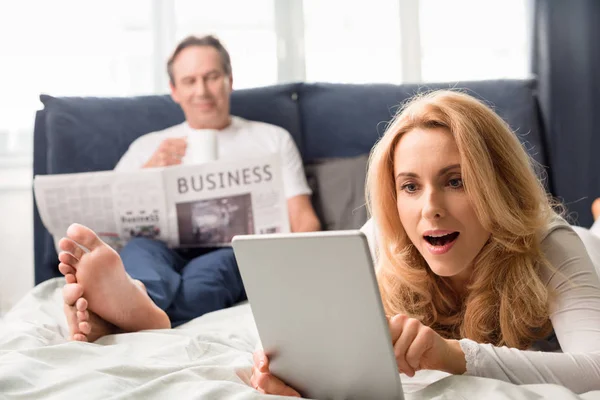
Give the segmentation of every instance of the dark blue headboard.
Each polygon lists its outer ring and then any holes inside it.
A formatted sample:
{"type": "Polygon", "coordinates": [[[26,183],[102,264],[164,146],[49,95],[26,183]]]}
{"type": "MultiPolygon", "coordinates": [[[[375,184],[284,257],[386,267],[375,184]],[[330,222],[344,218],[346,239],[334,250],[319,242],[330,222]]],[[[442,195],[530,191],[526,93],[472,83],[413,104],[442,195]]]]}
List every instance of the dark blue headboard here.
{"type": "MultiPolygon", "coordinates": [[[[498,80],[490,81],[420,85],[390,85],[314,84],[298,83],[235,91],[232,97],[232,114],[281,126],[291,133],[306,164],[323,158],[348,157],[368,153],[401,103],[416,93],[429,89],[446,88],[459,88],[486,101],[515,129],[533,157],[543,165],[548,165],[546,148],[537,113],[537,102],[534,94],[535,82],[530,80],[498,80]]],[[[184,117],[179,107],[166,95],[119,98],[57,98],[41,95],[44,108],[36,114],[34,138],[34,175],[106,170],[112,169],[131,142],[141,135],[182,122],[184,117]]],[[[37,209],[34,204],[35,279],[37,284],[59,274],[57,257],[52,238],[41,222],[37,209]]]]}

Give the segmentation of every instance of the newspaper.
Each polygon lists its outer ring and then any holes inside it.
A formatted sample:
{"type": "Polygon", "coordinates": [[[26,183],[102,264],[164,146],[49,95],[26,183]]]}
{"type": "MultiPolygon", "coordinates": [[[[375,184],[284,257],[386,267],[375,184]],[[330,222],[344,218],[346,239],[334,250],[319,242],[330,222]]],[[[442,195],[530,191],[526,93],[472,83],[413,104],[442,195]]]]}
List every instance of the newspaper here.
{"type": "Polygon", "coordinates": [[[56,175],[39,175],[34,178],[34,188],[35,198],[43,224],[55,238],[63,237],[69,225],[76,222],[91,228],[107,243],[117,250],[123,247],[133,237],[145,237],[163,241],[173,248],[190,247],[220,247],[230,245],[233,236],[240,234],[286,233],[290,230],[279,155],[274,154],[265,157],[228,161],[217,161],[201,164],[148,169],[130,172],[105,171],[56,175]]]}

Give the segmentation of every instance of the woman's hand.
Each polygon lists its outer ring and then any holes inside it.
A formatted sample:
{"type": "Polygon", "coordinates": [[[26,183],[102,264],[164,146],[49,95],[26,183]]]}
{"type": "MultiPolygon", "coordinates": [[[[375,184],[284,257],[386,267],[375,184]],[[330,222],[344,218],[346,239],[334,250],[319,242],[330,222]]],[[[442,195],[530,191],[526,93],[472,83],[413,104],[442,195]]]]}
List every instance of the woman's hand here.
{"type": "Polygon", "coordinates": [[[253,361],[254,361],[250,383],[257,390],[264,394],[270,394],[288,396],[301,397],[299,393],[286,384],[278,378],[270,373],[268,357],[261,351],[258,351],[253,354],[253,361]]]}
{"type": "Polygon", "coordinates": [[[463,374],[466,370],[466,362],[464,353],[457,340],[448,340],[443,338],[432,329],[424,325],[419,321],[401,314],[389,318],[389,324],[396,361],[399,371],[411,377],[419,370],[424,369],[438,370],[456,374],[463,374]]]}

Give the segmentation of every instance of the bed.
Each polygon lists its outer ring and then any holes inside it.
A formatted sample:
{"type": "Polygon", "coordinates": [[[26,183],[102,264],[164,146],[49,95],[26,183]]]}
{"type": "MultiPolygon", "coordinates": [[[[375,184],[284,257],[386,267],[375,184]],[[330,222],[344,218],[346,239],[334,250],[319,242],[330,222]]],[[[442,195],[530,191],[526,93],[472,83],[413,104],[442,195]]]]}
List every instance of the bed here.
{"type": "MultiPolygon", "coordinates": [[[[0,398],[15,399],[60,399],[75,398],[98,399],[276,399],[281,397],[263,395],[248,385],[253,353],[260,343],[249,303],[243,303],[231,308],[207,314],[175,329],[147,331],[106,336],[94,343],[69,342],[65,317],[63,316],[61,289],[65,279],[53,278],[35,287],[0,321],[0,398]]],[[[465,376],[452,376],[436,371],[420,371],[413,379],[401,374],[406,400],[429,399],[600,399],[600,390],[577,395],[562,387],[555,385],[517,385],[485,378],[465,376]]]]}
{"type": "MultiPolygon", "coordinates": [[[[53,239],[43,225],[38,212],[34,209],[35,278],[38,285],[0,321],[0,398],[130,398],[274,399],[261,394],[248,385],[252,354],[259,344],[250,306],[246,304],[205,315],[175,329],[111,335],[91,344],[68,342],[60,290],[64,281],[57,268],[57,257],[53,239]]],[[[399,105],[414,93],[433,88],[460,88],[485,100],[517,131],[526,148],[538,163],[552,167],[547,148],[553,139],[541,124],[534,80],[501,80],[420,85],[360,85],[317,83],[295,83],[235,91],[232,96],[232,114],[281,126],[290,132],[302,155],[317,214],[326,230],[359,228],[368,219],[364,204],[364,183],[367,155],[399,105]]],[[[182,110],[167,96],[147,96],[128,98],[60,98],[40,96],[45,108],[37,112],[34,135],[34,174],[51,174],[111,170],[131,142],[144,133],[159,130],[183,121],[182,110]]],[[[600,392],[577,395],[557,385],[535,385],[519,386],[495,380],[464,376],[450,376],[436,371],[421,371],[413,378],[401,376],[407,399],[600,399],[600,392]]],[[[549,168],[542,175],[550,193],[565,199],[581,196],[556,189],[570,186],[574,175],[549,168]]],[[[569,203],[569,211],[587,215],[590,201],[569,203]]]]}

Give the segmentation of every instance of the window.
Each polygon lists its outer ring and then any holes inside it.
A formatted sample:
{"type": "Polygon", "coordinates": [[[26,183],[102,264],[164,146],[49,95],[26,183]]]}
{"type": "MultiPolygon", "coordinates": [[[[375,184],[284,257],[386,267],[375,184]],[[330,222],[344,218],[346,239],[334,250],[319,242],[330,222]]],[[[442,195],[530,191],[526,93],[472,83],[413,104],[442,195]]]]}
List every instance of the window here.
{"type": "Polygon", "coordinates": [[[449,81],[503,78],[526,78],[529,74],[529,39],[528,1],[522,0],[482,1],[478,0],[420,0],[420,21],[422,81],[449,81]]]}
{"type": "Polygon", "coordinates": [[[306,61],[306,81],[317,81],[351,83],[400,83],[402,78],[401,71],[399,9],[398,0],[373,0],[366,2],[350,2],[342,0],[321,1],[317,0],[304,0],[305,57],[306,61]]]}
{"type": "Polygon", "coordinates": [[[165,64],[176,43],[188,35],[217,34],[231,53],[234,75],[234,88],[246,88],[300,80],[348,83],[400,83],[404,81],[445,81],[526,77],[529,72],[529,0],[373,0],[366,2],[303,0],[107,0],[100,2],[73,0],[10,0],[0,2],[0,55],[2,62],[0,85],[4,90],[0,100],[0,168],[18,165],[31,167],[34,112],[41,107],[38,94],[45,93],[57,96],[125,96],[168,92],[165,64]]]}
{"type": "Polygon", "coordinates": [[[195,35],[214,34],[221,40],[230,54],[233,68],[233,83],[235,89],[271,85],[277,83],[277,39],[275,31],[274,6],[274,0],[222,0],[218,1],[210,0],[175,0],[175,41],[173,46],[188,35],[195,35]]]}
{"type": "Polygon", "coordinates": [[[106,0],[102,2],[83,2],[75,0],[55,0],[51,2],[41,1],[12,1],[0,3],[0,47],[2,54],[2,73],[0,77],[0,86],[6,91],[0,98],[0,167],[10,165],[31,165],[32,149],[32,134],[35,111],[40,108],[39,95],[45,93],[57,96],[117,96],[132,95],[152,92],[152,48],[149,1],[141,0],[123,2],[116,0],[106,0]]]}

